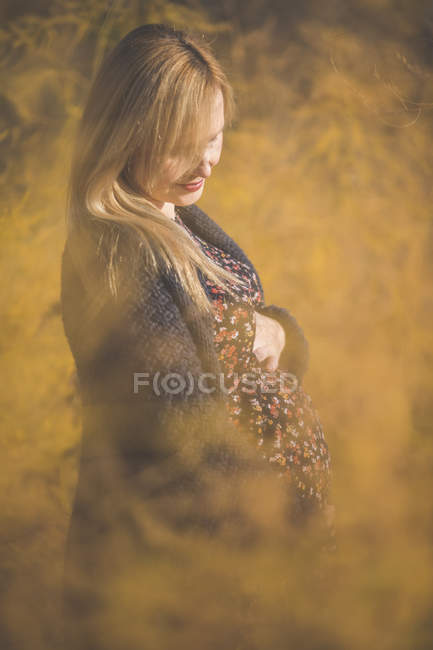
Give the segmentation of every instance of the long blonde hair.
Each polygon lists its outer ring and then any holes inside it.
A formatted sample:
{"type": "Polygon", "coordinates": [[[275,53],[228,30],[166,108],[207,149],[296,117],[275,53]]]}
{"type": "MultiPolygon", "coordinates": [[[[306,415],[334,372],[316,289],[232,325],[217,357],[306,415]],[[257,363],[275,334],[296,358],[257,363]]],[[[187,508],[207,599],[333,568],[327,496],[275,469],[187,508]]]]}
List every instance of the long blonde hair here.
{"type": "MultiPolygon", "coordinates": [[[[208,44],[188,33],[160,24],[147,24],[132,30],[114,48],[104,60],[93,82],[77,131],[67,195],[67,230],[70,237],[76,237],[75,262],[82,271],[82,281],[90,284],[91,275],[84,263],[85,251],[92,256],[98,255],[104,260],[105,278],[112,296],[118,298],[122,285],[119,260],[120,250],[127,251],[127,274],[131,272],[138,258],[144,254],[150,268],[157,271],[161,263],[168,269],[174,269],[181,284],[201,310],[210,311],[210,302],[199,280],[197,268],[214,282],[234,296],[230,283],[245,285],[235,275],[217,265],[198,248],[179,224],[165,215],[143,195],[151,196],[162,162],[168,156],[178,156],[185,162],[185,170],[193,170],[200,161],[210,119],[215,92],[220,89],[223,95],[225,124],[231,125],[234,116],[235,106],[232,88],[208,44]],[[144,180],[141,189],[137,186],[133,171],[138,163],[142,167],[144,180]]],[[[95,307],[100,292],[94,294],[95,307]]]]}

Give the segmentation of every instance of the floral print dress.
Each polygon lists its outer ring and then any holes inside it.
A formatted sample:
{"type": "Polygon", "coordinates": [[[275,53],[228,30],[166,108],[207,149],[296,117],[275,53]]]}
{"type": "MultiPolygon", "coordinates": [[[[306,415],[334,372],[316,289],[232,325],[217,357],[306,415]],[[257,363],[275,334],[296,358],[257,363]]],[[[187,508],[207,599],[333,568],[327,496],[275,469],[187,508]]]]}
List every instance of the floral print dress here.
{"type": "Polygon", "coordinates": [[[281,478],[286,480],[302,509],[321,509],[328,505],[328,496],[330,473],[330,455],[318,415],[312,404],[310,396],[305,392],[300,384],[289,383],[285,377],[282,382],[279,369],[273,374],[262,369],[253,351],[255,335],[255,318],[254,309],[264,305],[263,296],[255,274],[250,267],[213,245],[207,243],[189,229],[176,211],[175,221],[183,227],[209,257],[244,280],[249,285],[247,289],[231,284],[237,296],[236,300],[220,287],[207,280],[215,311],[214,338],[219,360],[223,371],[224,389],[228,397],[226,402],[230,417],[238,425],[244,427],[252,434],[263,457],[272,463],[281,478]]]}

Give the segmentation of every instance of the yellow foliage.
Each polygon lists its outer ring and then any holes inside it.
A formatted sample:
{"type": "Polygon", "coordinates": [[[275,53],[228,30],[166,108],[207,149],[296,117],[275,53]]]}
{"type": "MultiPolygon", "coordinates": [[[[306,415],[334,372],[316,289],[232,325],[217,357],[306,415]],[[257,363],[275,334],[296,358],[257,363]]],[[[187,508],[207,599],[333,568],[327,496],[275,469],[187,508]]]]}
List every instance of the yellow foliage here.
{"type": "MultiPolygon", "coordinates": [[[[2,377],[2,453],[1,492],[3,571],[11,578],[7,602],[8,634],[18,648],[47,649],[45,632],[57,617],[55,598],[62,564],[63,542],[75,488],[80,436],[80,411],[74,383],[73,364],[63,333],[59,308],[60,258],[64,240],[64,197],[74,128],[91,79],[105,50],[138,23],[160,22],[193,27],[215,38],[215,49],[229,69],[240,107],[239,121],[227,135],[220,165],[216,168],[200,206],[222,225],[249,255],[261,275],[267,300],[286,307],[297,317],[310,343],[311,361],[306,383],[323,421],[334,464],[334,501],[337,507],[338,555],[330,561],[331,589],[310,590],[308,548],[297,551],[289,567],[287,549],[257,549],[250,558],[213,556],[200,559],[202,573],[192,574],[189,593],[176,569],[178,556],[186,562],[201,554],[197,540],[173,540],[173,574],[162,571],[170,564],[140,565],[125,581],[140,577],[136,593],[189,620],[200,607],[200,576],[214,576],[218,595],[206,591],[202,628],[189,625],[177,648],[189,647],[187,641],[211,630],[223,647],[230,647],[230,626],[236,627],[238,585],[256,594],[260,604],[251,634],[256,647],[283,648],[287,634],[299,629],[299,646],[318,635],[332,647],[352,650],[430,647],[432,578],[429,518],[432,512],[431,365],[431,226],[431,78],[424,64],[399,41],[398,34],[410,35],[410,27],[395,18],[399,31],[374,40],[348,26],[338,28],[310,16],[299,25],[298,36],[286,40],[278,56],[272,46],[278,24],[271,18],[258,27],[236,31],[233,22],[213,19],[200,3],[148,2],[112,3],[107,15],[107,0],[65,0],[46,16],[27,15],[0,29],[0,52],[6,67],[2,89],[5,102],[0,119],[0,144],[6,155],[0,174],[2,197],[2,327],[0,335],[2,377]],[[230,593],[234,598],[231,620],[221,621],[221,596],[230,593]],[[289,588],[290,602],[275,599],[282,577],[289,588]],[[47,611],[37,599],[42,588],[54,595],[47,611]]],[[[127,602],[112,621],[114,636],[138,605],[127,602]]],[[[140,633],[140,619],[134,618],[129,631],[134,644],[140,633]]],[[[364,4],[382,10],[394,6],[391,0],[364,4]]],[[[256,516],[270,526],[260,500],[256,516]]]]}

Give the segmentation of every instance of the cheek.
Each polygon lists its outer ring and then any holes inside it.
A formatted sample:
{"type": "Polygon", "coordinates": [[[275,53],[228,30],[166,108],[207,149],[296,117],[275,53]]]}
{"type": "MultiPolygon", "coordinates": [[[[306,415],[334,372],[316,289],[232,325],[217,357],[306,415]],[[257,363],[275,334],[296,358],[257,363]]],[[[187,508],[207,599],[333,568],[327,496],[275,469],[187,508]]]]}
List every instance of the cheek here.
{"type": "Polygon", "coordinates": [[[173,159],[168,159],[162,166],[158,184],[160,186],[164,186],[166,187],[175,184],[180,176],[181,166],[179,160],[173,159]]]}
{"type": "Polygon", "coordinates": [[[218,153],[214,162],[214,165],[218,164],[219,161],[221,156],[221,147],[218,151],[218,153]]]}
{"type": "Polygon", "coordinates": [[[222,152],[223,144],[223,134],[221,134],[219,142],[217,146],[217,163],[219,160],[222,152]]]}
{"type": "Polygon", "coordinates": [[[170,158],[164,162],[164,163],[162,167],[162,174],[163,174],[165,178],[172,178],[175,176],[178,165],[178,161],[176,159],[170,158]]]}

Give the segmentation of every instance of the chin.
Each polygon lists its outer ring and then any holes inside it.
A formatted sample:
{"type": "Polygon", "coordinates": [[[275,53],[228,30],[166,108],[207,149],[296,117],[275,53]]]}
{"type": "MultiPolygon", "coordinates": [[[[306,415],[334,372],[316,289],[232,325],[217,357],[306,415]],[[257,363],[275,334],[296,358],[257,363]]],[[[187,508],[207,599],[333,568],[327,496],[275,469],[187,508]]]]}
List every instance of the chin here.
{"type": "Polygon", "coordinates": [[[203,186],[195,192],[186,192],[179,195],[174,203],[177,205],[186,206],[191,205],[198,201],[201,196],[203,192],[203,186]]]}

